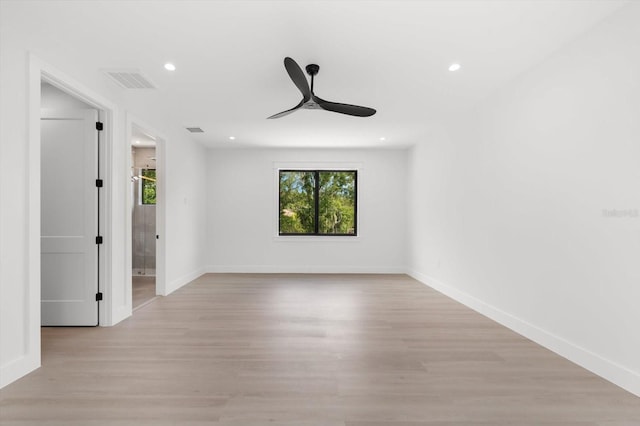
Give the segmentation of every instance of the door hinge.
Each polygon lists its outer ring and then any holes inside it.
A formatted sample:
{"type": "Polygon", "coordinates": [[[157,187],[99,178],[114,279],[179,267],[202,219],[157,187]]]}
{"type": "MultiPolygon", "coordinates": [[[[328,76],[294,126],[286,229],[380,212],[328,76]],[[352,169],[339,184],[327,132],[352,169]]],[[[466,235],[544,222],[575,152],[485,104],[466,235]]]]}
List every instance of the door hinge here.
{"type": "Polygon", "coordinates": [[[96,179],[96,187],[100,188],[103,187],[103,180],[101,179],[96,179]]]}
{"type": "Polygon", "coordinates": [[[96,239],[96,244],[102,244],[103,242],[103,237],[101,236],[97,236],[96,239]]]}
{"type": "Polygon", "coordinates": [[[103,299],[103,294],[102,292],[98,292],[97,294],[96,292],[96,301],[102,301],[103,299]]]}
{"type": "Polygon", "coordinates": [[[96,130],[98,131],[102,131],[103,129],[103,123],[101,122],[96,122],[96,130]]]}

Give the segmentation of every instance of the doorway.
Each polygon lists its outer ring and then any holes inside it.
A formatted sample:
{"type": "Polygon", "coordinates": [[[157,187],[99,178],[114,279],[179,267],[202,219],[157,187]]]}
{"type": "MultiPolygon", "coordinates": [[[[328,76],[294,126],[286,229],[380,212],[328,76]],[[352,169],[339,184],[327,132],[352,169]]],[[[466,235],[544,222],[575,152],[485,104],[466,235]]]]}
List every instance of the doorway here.
{"type": "Polygon", "coordinates": [[[157,232],[157,213],[156,209],[157,191],[156,137],[134,125],[132,129],[131,152],[131,175],[132,259],[132,311],[139,309],[154,300],[157,294],[156,266],[157,262],[156,250],[157,232]]]}
{"type": "Polygon", "coordinates": [[[101,111],[48,83],[41,80],[40,148],[41,158],[40,166],[41,266],[41,326],[99,326],[99,301],[103,299],[100,290],[100,248],[102,241],[100,222],[100,206],[102,182],[100,174],[101,137],[102,125],[100,118],[101,111]]]}

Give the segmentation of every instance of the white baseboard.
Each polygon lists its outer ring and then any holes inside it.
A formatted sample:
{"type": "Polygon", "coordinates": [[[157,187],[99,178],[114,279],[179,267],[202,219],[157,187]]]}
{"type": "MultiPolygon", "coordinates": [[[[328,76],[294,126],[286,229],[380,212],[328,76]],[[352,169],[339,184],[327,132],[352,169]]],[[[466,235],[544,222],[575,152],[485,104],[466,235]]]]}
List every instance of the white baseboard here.
{"type": "Polygon", "coordinates": [[[405,274],[407,270],[403,267],[365,267],[343,266],[293,266],[289,265],[285,266],[279,265],[211,265],[206,268],[206,273],[298,273],[321,274],[405,274]]]}
{"type": "Polygon", "coordinates": [[[0,389],[25,376],[40,367],[40,363],[39,348],[37,356],[23,356],[8,363],[0,367],[0,389]]]}
{"type": "Polygon", "coordinates": [[[167,284],[166,293],[164,296],[167,296],[178,289],[201,276],[208,271],[203,267],[191,272],[171,281],[167,284]]]}
{"type": "Polygon", "coordinates": [[[104,324],[104,326],[113,326],[117,324],[127,318],[131,316],[131,312],[132,312],[131,308],[126,306],[122,306],[124,307],[117,308],[113,310],[110,324],[104,324]]]}
{"type": "Polygon", "coordinates": [[[429,276],[416,271],[409,270],[408,275],[439,292],[457,301],[550,350],[584,368],[622,388],[640,397],[640,374],[564,339],[486,303],[470,295],[429,276]]]}

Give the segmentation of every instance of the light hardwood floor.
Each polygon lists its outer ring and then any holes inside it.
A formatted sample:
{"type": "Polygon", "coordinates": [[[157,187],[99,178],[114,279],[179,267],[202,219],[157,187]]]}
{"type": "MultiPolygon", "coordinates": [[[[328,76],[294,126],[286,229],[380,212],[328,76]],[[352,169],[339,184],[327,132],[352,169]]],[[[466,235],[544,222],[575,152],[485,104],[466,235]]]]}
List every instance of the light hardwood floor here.
{"type": "Polygon", "coordinates": [[[640,425],[640,399],[415,281],[403,275],[252,275],[207,274],[166,298],[160,298],[138,310],[134,316],[112,328],[43,328],[43,367],[0,391],[0,423],[4,425],[224,425],[355,426],[536,425],[605,426],[640,425]]]}

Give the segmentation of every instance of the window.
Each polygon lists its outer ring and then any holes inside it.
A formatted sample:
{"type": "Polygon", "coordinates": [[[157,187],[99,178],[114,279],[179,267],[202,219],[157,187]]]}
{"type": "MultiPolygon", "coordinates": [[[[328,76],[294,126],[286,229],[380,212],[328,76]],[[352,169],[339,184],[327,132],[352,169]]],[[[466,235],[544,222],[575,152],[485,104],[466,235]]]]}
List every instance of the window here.
{"type": "Polygon", "coordinates": [[[279,170],[279,235],[334,235],[353,236],[357,235],[357,170],[279,170]]]}
{"type": "Polygon", "coordinates": [[[156,204],[156,169],[142,169],[140,174],[141,184],[141,204],[156,204]]]}

